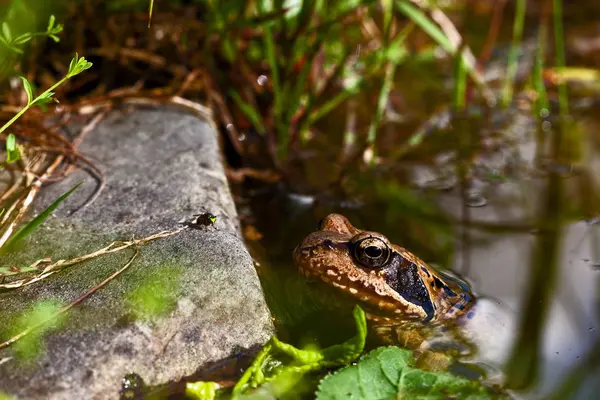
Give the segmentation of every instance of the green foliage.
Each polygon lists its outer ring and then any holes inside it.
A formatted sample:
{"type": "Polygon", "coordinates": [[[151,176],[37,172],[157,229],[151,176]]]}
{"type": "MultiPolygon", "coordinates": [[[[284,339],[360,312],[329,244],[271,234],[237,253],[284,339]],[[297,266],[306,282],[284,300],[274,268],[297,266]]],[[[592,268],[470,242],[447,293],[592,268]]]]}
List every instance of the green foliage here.
{"type": "Polygon", "coordinates": [[[92,63],[87,61],[84,57],[79,58],[78,54],[76,53],[70,64],[68,72],[62,79],[35,98],[34,97],[35,94],[31,85],[25,77],[21,77],[22,82],[28,98],[28,104],[12,118],[0,128],[0,133],[3,132],[32,106],[39,106],[53,101],[58,102],[58,100],[53,97],[54,93],[53,91],[67,80],[79,74],[85,70],[91,68],[92,63]]]}
{"type": "Polygon", "coordinates": [[[150,319],[155,316],[162,315],[172,310],[176,303],[179,292],[179,281],[182,271],[174,266],[165,265],[160,268],[153,271],[150,275],[146,277],[144,282],[129,294],[127,302],[133,313],[138,317],[144,319],[150,319]]]}
{"type": "Polygon", "coordinates": [[[6,163],[12,163],[18,161],[21,157],[20,150],[16,142],[16,138],[14,134],[8,134],[6,141],[6,163]]]}
{"type": "Polygon", "coordinates": [[[186,397],[196,400],[212,400],[216,397],[216,393],[220,386],[214,382],[206,382],[198,381],[200,382],[188,383],[186,385],[186,389],[185,393],[186,397]]]}
{"type": "MultiPolygon", "coordinates": [[[[64,321],[64,317],[61,314],[57,313],[60,308],[60,304],[55,301],[41,301],[25,312],[14,321],[8,324],[10,327],[10,337],[16,335],[26,330],[30,330],[28,333],[12,344],[12,347],[17,357],[27,360],[31,360],[38,356],[43,349],[42,339],[45,333],[52,330],[58,329],[64,321]]],[[[10,338],[4,338],[5,340],[10,338]]]]}
{"type": "Polygon", "coordinates": [[[504,106],[508,106],[512,102],[514,81],[515,79],[517,68],[517,59],[522,36],[525,17],[526,5],[526,0],[518,0],[516,3],[516,13],[513,25],[513,37],[509,55],[507,72],[504,85],[502,102],[504,106]]]}
{"type": "Polygon", "coordinates": [[[84,57],[79,58],[77,52],[74,57],[71,61],[68,72],[65,78],[70,78],[75,76],[88,69],[93,65],[92,63],[87,61],[84,57]]]}
{"type": "Polygon", "coordinates": [[[50,12],[59,8],[63,1],[49,2],[44,2],[40,0],[12,0],[6,8],[0,7],[1,14],[0,19],[0,82],[7,78],[16,74],[14,69],[23,55],[27,46],[36,38],[49,38],[56,42],[60,41],[58,35],[63,30],[63,26],[56,23],[56,17],[50,12]]]}
{"type": "Polygon", "coordinates": [[[356,399],[368,400],[393,399],[419,399],[423,400],[466,399],[488,399],[492,398],[489,390],[476,381],[467,380],[445,372],[429,372],[414,367],[412,351],[391,347],[381,347],[364,356],[356,365],[349,366],[323,379],[320,384],[316,396],[317,400],[356,399]]]}
{"type": "MultiPolygon", "coordinates": [[[[565,48],[563,22],[563,4],[562,0],[552,0],[553,8],[554,36],[555,40],[555,66],[562,69],[565,65],[565,48]]],[[[558,86],[559,109],[561,117],[564,121],[569,112],[568,97],[566,84],[564,82],[560,82],[558,86]]]]}
{"type": "Polygon", "coordinates": [[[1,44],[11,51],[19,54],[23,54],[22,47],[36,36],[43,36],[51,38],[54,42],[59,42],[59,38],[57,35],[63,30],[63,26],[60,24],[55,24],[55,16],[51,14],[46,30],[41,32],[26,32],[13,38],[12,29],[6,21],[2,22],[2,28],[0,32],[0,44],[1,44]]]}
{"type": "Polygon", "coordinates": [[[36,217],[21,227],[4,245],[0,250],[0,254],[13,249],[17,243],[18,243],[30,234],[42,224],[60,204],[78,188],[83,182],[81,182],[71,189],[62,195],[42,212],[36,217]]]}
{"type": "Polygon", "coordinates": [[[357,306],[354,310],[354,315],[357,331],[357,335],[341,344],[331,346],[322,350],[298,349],[288,344],[280,342],[276,337],[272,338],[258,354],[252,364],[246,371],[233,390],[234,395],[239,395],[251,388],[255,388],[273,381],[278,383],[279,391],[282,387],[295,387],[289,384],[303,375],[326,368],[340,367],[351,362],[361,354],[365,346],[367,331],[366,318],[364,312],[357,306]]]}
{"type": "MultiPolygon", "coordinates": [[[[322,1],[310,0],[285,1],[281,0],[250,2],[233,0],[229,2],[205,2],[202,14],[210,17],[201,21],[206,27],[208,41],[203,45],[210,71],[220,85],[227,88],[227,104],[233,104],[255,129],[271,142],[269,148],[277,151],[272,155],[276,161],[285,163],[293,143],[307,136],[317,122],[328,116],[343,103],[381,81],[376,110],[370,115],[367,143],[374,154],[377,132],[394,85],[396,68],[404,61],[409,53],[404,44],[407,35],[414,26],[419,27],[450,54],[459,54],[456,46],[428,14],[428,6],[417,7],[405,0],[322,1]],[[256,76],[264,75],[257,91],[231,88],[231,79],[223,73],[222,59],[226,59],[235,74],[256,76]],[[362,31],[360,14],[377,21],[383,13],[383,38],[366,37],[362,31]],[[412,22],[405,30],[392,29],[393,22],[400,22],[402,13],[412,22]],[[379,46],[364,46],[365,40],[380,40],[379,46]],[[248,27],[253,34],[248,40],[248,31],[241,31],[241,27],[248,27]]],[[[471,63],[465,61],[464,69],[478,85],[483,79],[471,63]]]]}

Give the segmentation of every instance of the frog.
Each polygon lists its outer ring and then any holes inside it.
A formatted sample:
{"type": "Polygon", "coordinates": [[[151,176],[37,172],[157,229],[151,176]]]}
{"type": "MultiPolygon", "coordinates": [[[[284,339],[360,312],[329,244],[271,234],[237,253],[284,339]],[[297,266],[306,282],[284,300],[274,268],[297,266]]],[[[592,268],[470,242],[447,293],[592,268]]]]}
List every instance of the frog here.
{"type": "Polygon", "coordinates": [[[460,358],[466,361],[484,365],[487,371],[496,371],[496,379],[501,379],[499,372],[508,355],[513,338],[510,332],[514,330],[514,320],[508,310],[498,302],[488,299],[476,297],[468,283],[457,275],[432,267],[408,250],[391,242],[384,234],[355,228],[346,217],[340,214],[330,214],[318,223],[318,230],[306,236],[293,252],[294,261],[302,274],[308,279],[320,281],[362,308],[365,312],[371,328],[382,342],[412,348],[421,359],[429,359],[432,354],[444,354],[443,362],[439,363],[440,357],[433,357],[433,362],[428,365],[432,369],[446,369],[452,361],[460,358]],[[440,351],[443,347],[454,351],[440,351]]]}

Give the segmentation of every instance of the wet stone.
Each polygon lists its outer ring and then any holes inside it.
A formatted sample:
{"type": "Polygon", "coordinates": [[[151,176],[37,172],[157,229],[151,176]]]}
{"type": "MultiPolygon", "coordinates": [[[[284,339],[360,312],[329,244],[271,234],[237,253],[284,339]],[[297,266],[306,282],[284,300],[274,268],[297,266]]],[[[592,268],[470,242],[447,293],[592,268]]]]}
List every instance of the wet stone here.
{"type": "MultiPolygon", "coordinates": [[[[101,249],[116,240],[139,239],[160,232],[178,229],[182,220],[192,221],[177,235],[159,239],[138,248],[139,254],[128,269],[59,319],[0,352],[0,392],[28,399],[118,399],[125,376],[137,376],[148,385],[156,385],[180,379],[202,371],[203,366],[253,350],[266,342],[273,332],[272,322],[252,260],[243,243],[235,208],[224,172],[216,133],[211,124],[179,110],[138,109],[132,112],[114,111],[87,137],[80,148],[106,175],[106,186],[94,203],[74,213],[94,191],[97,183],[86,171],[79,170],[61,182],[45,187],[36,200],[34,212],[38,213],[79,182],[85,181],[26,242],[18,252],[0,258],[0,265],[26,266],[41,258],[68,259],[101,249]],[[199,215],[212,216],[201,220],[198,224],[199,215]]],[[[21,330],[34,309],[62,306],[71,303],[125,265],[135,253],[134,247],[72,266],[43,280],[15,290],[0,292],[0,341],[6,340],[21,330]]]]}

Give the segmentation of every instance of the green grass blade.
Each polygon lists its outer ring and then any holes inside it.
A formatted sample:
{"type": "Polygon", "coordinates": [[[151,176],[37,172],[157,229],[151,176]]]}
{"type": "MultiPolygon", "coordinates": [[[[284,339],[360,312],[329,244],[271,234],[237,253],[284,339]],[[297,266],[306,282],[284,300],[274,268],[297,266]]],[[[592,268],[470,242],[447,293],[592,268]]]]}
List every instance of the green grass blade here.
{"type": "Polygon", "coordinates": [[[150,28],[151,24],[152,17],[153,11],[154,0],[150,0],[149,7],[148,18],[149,16],[148,23],[148,28],[150,28]]]}
{"type": "Polygon", "coordinates": [[[258,110],[250,104],[244,101],[236,91],[230,91],[229,94],[234,101],[247,118],[251,121],[254,126],[259,132],[261,134],[265,134],[266,130],[261,117],[258,110]]]}
{"type": "Polygon", "coordinates": [[[317,121],[326,115],[350,97],[354,95],[359,93],[362,86],[364,82],[364,78],[362,76],[356,83],[340,92],[328,101],[321,106],[315,109],[310,115],[307,121],[307,127],[313,125],[317,121]]]}
{"type": "Polygon", "coordinates": [[[398,63],[389,62],[386,67],[384,81],[379,94],[376,111],[374,116],[370,123],[367,138],[367,143],[368,149],[372,150],[371,154],[368,160],[369,164],[373,162],[375,158],[375,143],[377,130],[383,117],[384,111],[388,103],[389,94],[393,85],[393,81],[398,63]]]}
{"type": "Polygon", "coordinates": [[[513,25],[513,34],[511,46],[509,54],[508,65],[503,92],[502,104],[506,107],[512,102],[513,90],[517,67],[517,60],[520,43],[521,42],[526,10],[526,0],[517,0],[516,9],[516,13],[513,25]]]}
{"type": "Polygon", "coordinates": [[[443,32],[440,27],[427,17],[423,11],[406,1],[400,1],[398,4],[398,9],[411,20],[416,24],[447,52],[453,54],[457,51],[452,43],[443,32]]]}
{"type": "Polygon", "coordinates": [[[5,244],[1,249],[0,253],[10,249],[17,243],[29,235],[43,223],[59,205],[79,187],[84,182],[81,182],[62,195],[43,211],[43,212],[20,228],[5,244]]]}
{"type": "Polygon", "coordinates": [[[460,55],[455,56],[455,67],[454,76],[455,80],[454,91],[454,107],[456,111],[463,111],[466,107],[466,98],[467,76],[467,70],[461,51],[460,55]]]}
{"type": "MultiPolygon", "coordinates": [[[[421,10],[412,4],[407,0],[399,0],[397,3],[398,10],[401,12],[417,25],[448,53],[454,55],[456,55],[459,50],[445,34],[442,29],[421,10]]],[[[485,87],[484,80],[480,73],[476,70],[474,65],[466,59],[466,52],[462,52],[465,63],[465,67],[469,74],[473,80],[487,97],[491,96],[488,89],[485,87]]]]}
{"type": "MultiPolygon", "coordinates": [[[[563,15],[562,8],[562,0],[553,0],[553,8],[555,47],[555,64],[557,68],[561,69],[565,67],[564,35],[562,19],[563,15]]],[[[558,86],[559,108],[561,117],[565,117],[569,111],[566,82],[560,82],[558,86]]]]}
{"type": "MultiPolygon", "coordinates": [[[[270,22],[264,25],[264,41],[267,59],[271,72],[271,79],[273,88],[274,106],[274,112],[276,121],[281,114],[281,98],[279,74],[279,69],[277,59],[276,57],[275,42],[272,28],[273,22],[270,22]]],[[[263,1],[258,1],[260,14],[265,14],[265,11],[263,1]]]]}
{"type": "Polygon", "coordinates": [[[550,107],[543,77],[543,71],[545,56],[546,36],[546,29],[545,25],[541,25],[538,40],[538,48],[536,54],[535,62],[532,75],[533,86],[535,89],[537,96],[535,104],[535,118],[540,118],[542,110],[549,110],[550,107]]]}

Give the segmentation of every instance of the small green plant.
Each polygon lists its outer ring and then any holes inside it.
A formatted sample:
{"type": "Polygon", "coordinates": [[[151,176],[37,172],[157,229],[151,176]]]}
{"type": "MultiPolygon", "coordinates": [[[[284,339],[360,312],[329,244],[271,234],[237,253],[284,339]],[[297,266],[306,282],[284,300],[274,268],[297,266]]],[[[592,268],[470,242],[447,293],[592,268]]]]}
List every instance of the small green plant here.
{"type": "Polygon", "coordinates": [[[57,35],[63,30],[63,25],[56,23],[54,15],[51,15],[45,31],[39,32],[27,32],[15,37],[13,37],[12,29],[6,21],[2,22],[0,34],[0,44],[12,52],[19,54],[23,54],[23,46],[35,37],[46,36],[57,42],[61,41],[57,35]]]}
{"type": "Polygon", "coordinates": [[[21,77],[24,89],[26,92],[28,101],[26,106],[22,109],[12,118],[0,128],[0,134],[1,134],[30,108],[34,106],[39,106],[53,101],[58,103],[58,100],[53,97],[55,89],[69,79],[92,67],[92,63],[87,61],[84,57],[79,58],[77,53],[71,61],[67,74],[60,80],[38,96],[34,98],[35,94],[31,85],[25,77],[21,77]]]}

